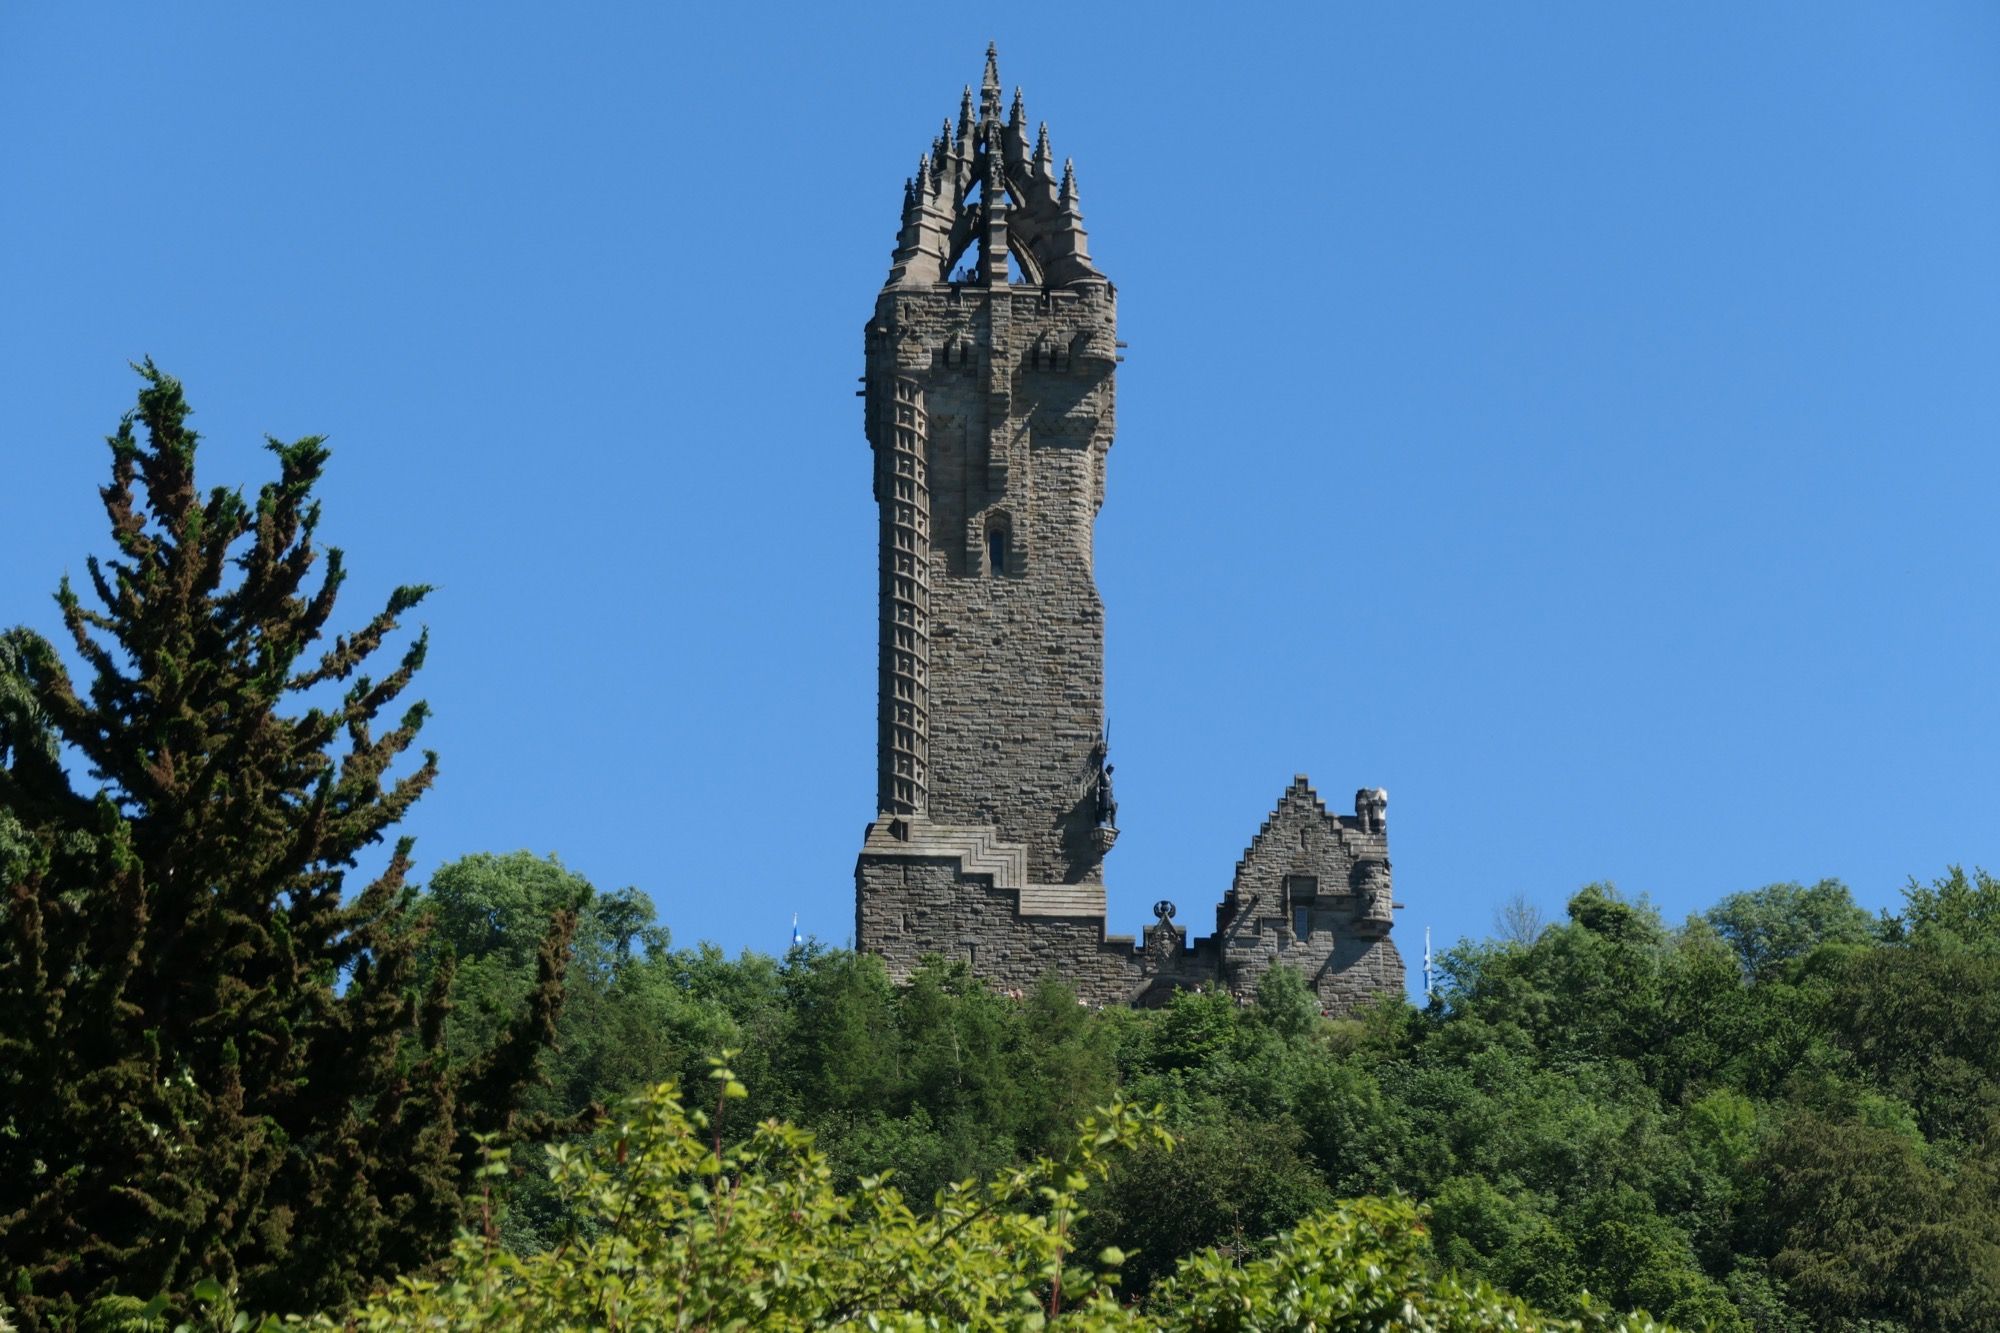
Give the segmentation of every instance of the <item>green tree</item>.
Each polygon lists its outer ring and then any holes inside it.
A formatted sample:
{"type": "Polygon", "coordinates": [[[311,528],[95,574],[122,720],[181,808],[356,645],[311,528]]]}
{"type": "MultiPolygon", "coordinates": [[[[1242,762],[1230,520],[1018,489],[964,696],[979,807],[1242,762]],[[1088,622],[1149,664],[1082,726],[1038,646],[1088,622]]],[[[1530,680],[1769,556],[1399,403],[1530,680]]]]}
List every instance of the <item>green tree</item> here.
{"type": "Polygon", "coordinates": [[[1773,884],[1757,890],[1730,894],[1704,915],[1706,920],[1734,950],[1747,977],[1764,977],[1775,968],[1824,944],[1867,945],[1879,937],[1879,926],[1869,914],[1854,904],[1847,887],[1836,880],[1823,880],[1809,887],[1794,883],[1773,884]]]}
{"type": "Polygon", "coordinates": [[[2000,1123],[2000,1001],[2000,949],[1967,946],[1953,932],[1925,930],[1903,945],[1868,951],[1843,966],[1831,998],[1842,1043],[1876,1088],[1913,1106],[1924,1134],[1933,1138],[1978,1141],[2000,1123]]]}
{"type": "Polygon", "coordinates": [[[1927,1161],[1923,1145],[1907,1131],[1801,1110],[1776,1135],[1757,1165],[1769,1184],[1757,1234],[1770,1258],[1770,1270],[1785,1282],[1792,1300],[1814,1317],[1814,1327],[1837,1330],[1870,1327],[1865,1321],[1892,1321],[1892,1326],[1945,1333],[2000,1327],[2000,1211],[1996,1211],[1990,1170],[1971,1170],[1952,1178],[1927,1161]]]}
{"type": "Polygon", "coordinates": [[[399,843],[379,876],[348,897],[346,876],[434,780],[434,755],[396,771],[426,717],[421,703],[392,712],[425,657],[420,633],[381,676],[363,673],[427,589],[403,586],[356,632],[326,638],[344,573],[340,553],[314,544],[320,509],[311,496],[329,454],[318,437],[270,445],[280,473],[249,502],[237,490],[196,488],[196,443],[180,384],[146,363],[137,409],[110,439],[111,479],[101,492],[117,555],[87,563],[95,608],[64,582],[57,600],[88,683],[81,693],[46,642],[17,633],[0,661],[0,843],[7,894],[0,919],[0,1235],[22,1318],[44,1324],[112,1285],[142,1292],[185,1288],[204,1273],[237,1285],[264,1307],[323,1306],[433,1256],[460,1222],[475,1133],[505,1128],[559,1003],[566,917],[541,945],[534,1001],[478,1056],[448,1070],[441,1049],[442,979],[425,1003],[412,994],[419,933],[404,883],[409,843],[399,843]],[[94,785],[77,791],[57,757],[73,753],[94,785]]]}
{"type": "MultiPolygon", "coordinates": [[[[603,894],[555,857],[520,852],[470,854],[437,868],[417,903],[417,916],[425,932],[417,970],[425,982],[448,976],[447,1052],[454,1070],[476,1060],[531,1009],[541,984],[538,955],[551,918],[575,917],[553,1050],[542,1060],[543,1079],[522,1093],[521,1103],[549,1132],[580,1132],[599,1110],[639,1087],[704,1067],[700,1059],[739,1037],[725,1017],[687,999],[672,982],[669,932],[655,924],[652,902],[632,887],[603,894]]],[[[508,1199],[506,1241],[524,1252],[539,1249],[565,1224],[559,1201],[539,1176],[517,1181],[508,1199]]]]}
{"type": "Polygon", "coordinates": [[[1259,980],[1255,992],[1255,1006],[1250,1019],[1282,1041],[1295,1042],[1307,1036],[1318,1026],[1320,1013],[1318,996],[1295,968],[1281,964],[1270,967],[1259,980]]]}
{"type": "MultiPolygon", "coordinates": [[[[550,921],[560,914],[577,917],[567,975],[572,993],[580,980],[600,987],[614,983],[618,969],[633,960],[634,948],[666,947],[666,932],[652,925],[650,904],[634,890],[601,896],[585,878],[565,868],[559,859],[520,851],[504,855],[478,853],[439,866],[425,887],[418,906],[426,937],[418,968],[427,981],[446,965],[451,968],[448,1048],[455,1059],[463,1061],[490,1047],[528,1002],[537,984],[538,955],[550,921]]],[[[576,1027],[574,1014],[561,1024],[566,1036],[576,1027]]],[[[620,1095],[646,1080],[638,1079],[612,1092],[620,1095]]]]}
{"type": "Polygon", "coordinates": [[[1365,1333],[1667,1333],[1650,1319],[1593,1313],[1580,1320],[1551,1318],[1487,1286],[1440,1271],[1428,1249],[1420,1213],[1406,1201],[1362,1200],[1316,1213],[1247,1264],[1232,1252],[1211,1250],[1191,1257],[1142,1309],[1118,1301],[1115,1283],[1127,1257],[1116,1248],[1079,1251],[1075,1229],[1093,1187],[1122,1152],[1165,1142],[1155,1118],[1116,1104],[1092,1114],[1067,1150],[946,1189],[931,1210],[913,1210],[893,1184],[872,1180],[845,1194],[806,1133],[769,1121],[731,1148],[714,1118],[745,1090],[727,1069],[718,1068],[712,1114],[686,1108],[672,1087],[658,1087],[631,1102],[587,1150],[555,1150],[550,1174],[592,1224],[570,1242],[529,1258],[511,1257],[479,1233],[463,1235],[443,1273],[379,1293],[357,1307],[320,1317],[317,1327],[383,1331],[418,1327],[505,1330],[755,1328],[759,1329],[1030,1330],[1056,1325],[1086,1333],[1221,1333],[1300,1329],[1365,1333]]]}
{"type": "Polygon", "coordinates": [[[1129,1254],[1125,1273],[1137,1292],[1174,1270],[1178,1259],[1215,1245],[1239,1256],[1257,1252],[1276,1233],[1335,1203],[1336,1197],[1300,1150],[1302,1134],[1291,1120],[1243,1121],[1212,1100],[1172,1116],[1173,1147],[1143,1144],[1120,1161],[1100,1196],[1085,1233],[1091,1246],[1115,1245],[1129,1254]]]}
{"type": "Polygon", "coordinates": [[[1899,939],[1927,934],[1948,933],[1967,945],[2000,946],[2000,879],[1978,867],[1969,876],[1961,866],[1950,866],[1946,875],[1924,884],[1912,878],[1905,888],[1905,910],[1887,919],[1892,937],[1899,939]]]}
{"type": "Polygon", "coordinates": [[[895,990],[880,960],[868,955],[808,948],[794,951],[784,971],[784,996],[791,1020],[790,1038],[776,1058],[780,1074],[800,1103],[816,1112],[838,1111],[857,1112],[893,1109],[900,1096],[895,990]]]}

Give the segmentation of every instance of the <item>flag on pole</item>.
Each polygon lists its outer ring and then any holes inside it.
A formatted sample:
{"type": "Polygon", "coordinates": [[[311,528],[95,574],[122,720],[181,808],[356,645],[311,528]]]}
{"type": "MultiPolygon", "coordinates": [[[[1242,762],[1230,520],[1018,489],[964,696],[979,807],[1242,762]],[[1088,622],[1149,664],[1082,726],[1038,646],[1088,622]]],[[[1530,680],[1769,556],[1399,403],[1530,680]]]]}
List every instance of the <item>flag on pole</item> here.
{"type": "Polygon", "coordinates": [[[1423,964],[1424,986],[1425,998],[1429,999],[1433,991],[1433,980],[1431,938],[1430,926],[1426,926],[1425,930],[1423,964]]]}
{"type": "Polygon", "coordinates": [[[792,920],[791,946],[795,948],[799,946],[802,942],[798,926],[798,915],[795,911],[792,920]]]}

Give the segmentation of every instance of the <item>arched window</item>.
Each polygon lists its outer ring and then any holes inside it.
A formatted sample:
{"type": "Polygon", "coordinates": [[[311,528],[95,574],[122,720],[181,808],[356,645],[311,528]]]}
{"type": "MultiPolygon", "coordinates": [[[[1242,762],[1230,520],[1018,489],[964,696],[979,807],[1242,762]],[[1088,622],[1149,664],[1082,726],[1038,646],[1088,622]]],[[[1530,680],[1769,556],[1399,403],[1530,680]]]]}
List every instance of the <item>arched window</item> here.
{"type": "Polygon", "coordinates": [[[989,577],[998,578],[1018,574],[1016,555],[1011,548],[1011,523],[1008,516],[1003,513],[992,515],[988,520],[986,527],[986,571],[989,577]]]}

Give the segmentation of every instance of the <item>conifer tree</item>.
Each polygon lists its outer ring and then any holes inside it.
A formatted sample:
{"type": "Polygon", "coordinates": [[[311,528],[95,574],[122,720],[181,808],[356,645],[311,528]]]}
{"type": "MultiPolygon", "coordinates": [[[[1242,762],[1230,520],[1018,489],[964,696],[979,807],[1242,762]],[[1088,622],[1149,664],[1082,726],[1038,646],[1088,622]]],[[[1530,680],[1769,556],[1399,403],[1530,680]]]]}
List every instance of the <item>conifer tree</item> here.
{"type": "Polygon", "coordinates": [[[571,918],[559,916],[543,944],[534,996],[489,1049],[458,1065],[446,1062],[442,1038],[449,965],[413,995],[421,924],[405,882],[411,843],[399,840],[382,873],[350,896],[347,876],[434,781],[436,755],[406,761],[427,710],[399,703],[426,654],[422,632],[381,675],[366,672],[428,589],[403,586],[356,632],[328,635],[344,573],[340,551],[314,545],[320,511],[311,494],[329,455],[320,437],[270,444],[280,474],[247,503],[240,491],[196,489],[196,441],[180,384],[147,361],[137,407],[111,436],[112,480],[100,490],[118,554],[87,565],[95,606],[64,582],[57,602],[89,682],[80,691],[48,641],[21,630],[0,638],[0,1243],[9,1300],[31,1325],[55,1323],[99,1292],[184,1291],[203,1276],[238,1285],[246,1302],[270,1309],[329,1308],[446,1247],[463,1218],[478,1133],[504,1131],[554,1027],[571,918]],[[95,790],[75,790],[63,754],[77,757],[95,790]]]}

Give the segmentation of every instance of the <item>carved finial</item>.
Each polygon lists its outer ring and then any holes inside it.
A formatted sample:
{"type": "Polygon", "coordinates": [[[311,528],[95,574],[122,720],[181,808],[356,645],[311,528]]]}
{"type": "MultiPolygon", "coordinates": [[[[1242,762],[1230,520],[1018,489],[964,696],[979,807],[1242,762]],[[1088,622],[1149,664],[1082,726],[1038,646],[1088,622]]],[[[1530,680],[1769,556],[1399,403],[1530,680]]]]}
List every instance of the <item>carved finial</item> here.
{"type": "Polygon", "coordinates": [[[932,153],[934,182],[936,188],[941,188],[947,176],[946,167],[953,151],[953,144],[950,119],[946,117],[939,136],[934,140],[932,153]]]}
{"type": "Polygon", "coordinates": [[[988,132],[986,146],[987,150],[985,188],[989,201],[998,201],[1004,206],[1004,193],[996,196],[995,191],[1004,191],[1004,184],[1001,139],[999,130],[996,125],[988,132]]]}
{"type": "Polygon", "coordinates": [[[1053,174],[1052,150],[1051,150],[1047,125],[1045,121],[1040,124],[1034,153],[1035,175],[1045,180],[1053,174]]]}
{"type": "Polygon", "coordinates": [[[997,67],[997,49],[993,43],[989,43],[984,74],[982,82],[980,110],[982,123],[997,124],[1000,118],[1001,102],[1001,88],[997,67]]]}
{"type": "Polygon", "coordinates": [[[1073,213],[1078,211],[1078,200],[1073,159],[1066,159],[1059,195],[1059,200],[1065,211],[1073,213]]]}
{"type": "Polygon", "coordinates": [[[1010,125],[1020,129],[1024,132],[1026,120],[1024,98],[1021,88],[1017,86],[1014,91],[1009,120],[1010,125]]]}
{"type": "Polygon", "coordinates": [[[920,156],[918,169],[914,184],[914,188],[919,202],[927,198],[933,191],[930,156],[920,156]]]}
{"type": "Polygon", "coordinates": [[[969,84],[963,88],[958,124],[957,137],[962,142],[969,137],[974,124],[972,91],[969,84]]]}

